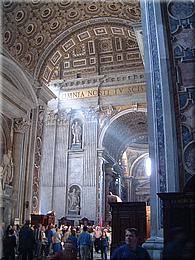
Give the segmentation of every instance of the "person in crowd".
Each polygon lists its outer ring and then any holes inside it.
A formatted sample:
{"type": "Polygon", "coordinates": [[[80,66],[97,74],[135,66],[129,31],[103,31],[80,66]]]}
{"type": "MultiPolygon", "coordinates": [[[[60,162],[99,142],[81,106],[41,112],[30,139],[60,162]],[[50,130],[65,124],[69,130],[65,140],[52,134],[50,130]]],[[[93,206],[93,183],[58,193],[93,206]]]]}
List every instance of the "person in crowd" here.
{"type": "Polygon", "coordinates": [[[90,255],[89,260],[93,260],[93,250],[94,236],[94,231],[92,226],[91,225],[88,229],[88,231],[91,237],[92,243],[91,244],[90,251],[90,255]]]}
{"type": "Polygon", "coordinates": [[[108,237],[105,230],[104,231],[103,229],[102,234],[100,238],[100,242],[101,258],[103,260],[107,260],[107,256],[108,246],[109,245],[108,241],[108,237]]]}
{"type": "Polygon", "coordinates": [[[49,254],[51,255],[53,253],[52,242],[52,238],[55,233],[56,232],[55,227],[52,223],[48,228],[47,233],[46,231],[46,236],[48,240],[48,247],[47,249],[49,254]]]}
{"type": "Polygon", "coordinates": [[[7,260],[15,260],[15,254],[16,242],[16,238],[15,233],[13,228],[9,228],[6,234],[5,235],[3,246],[4,246],[4,259],[7,260]]]}
{"type": "Polygon", "coordinates": [[[64,245],[64,250],[57,253],[50,259],[53,260],[77,260],[77,256],[75,252],[74,247],[72,243],[68,241],[66,241],[64,245]]]}
{"type": "Polygon", "coordinates": [[[30,222],[31,221],[27,220],[20,230],[19,235],[19,253],[21,256],[21,260],[32,260],[33,258],[33,250],[35,245],[35,241],[33,231],[30,226],[30,222]]]}
{"type": "Polygon", "coordinates": [[[19,244],[19,234],[20,228],[19,224],[17,224],[13,226],[15,232],[16,240],[16,247],[15,252],[16,250],[16,255],[19,255],[19,250],[18,252],[19,244]]]}
{"type": "Polygon", "coordinates": [[[78,240],[76,236],[76,231],[73,227],[70,232],[70,234],[66,241],[67,242],[71,242],[73,245],[75,249],[75,253],[77,254],[78,250],[78,240]]]}
{"type": "Polygon", "coordinates": [[[90,251],[91,244],[92,242],[90,234],[86,231],[88,230],[87,226],[83,226],[83,230],[80,235],[78,239],[78,244],[80,252],[80,259],[83,260],[88,260],[90,251]]]}
{"type": "Polygon", "coordinates": [[[45,226],[42,226],[41,231],[41,239],[42,237],[41,242],[41,257],[44,256],[48,256],[48,240],[46,236],[46,232],[45,234],[46,229],[45,226]]]}
{"type": "Polygon", "coordinates": [[[60,229],[58,228],[56,228],[56,231],[52,237],[53,251],[54,254],[58,252],[62,251],[61,238],[62,240],[62,233],[60,229]]]}
{"type": "Polygon", "coordinates": [[[98,253],[100,249],[100,238],[102,233],[100,228],[101,227],[97,226],[94,231],[94,242],[95,252],[98,253]]]}
{"type": "Polygon", "coordinates": [[[35,248],[34,253],[35,257],[39,258],[41,253],[42,238],[42,234],[41,230],[42,226],[40,225],[35,225],[34,228],[34,234],[35,244],[35,248]]]}
{"type": "Polygon", "coordinates": [[[138,230],[134,228],[129,228],[125,230],[125,244],[116,248],[113,252],[111,256],[110,260],[149,260],[151,259],[146,249],[138,245],[138,230]]]}

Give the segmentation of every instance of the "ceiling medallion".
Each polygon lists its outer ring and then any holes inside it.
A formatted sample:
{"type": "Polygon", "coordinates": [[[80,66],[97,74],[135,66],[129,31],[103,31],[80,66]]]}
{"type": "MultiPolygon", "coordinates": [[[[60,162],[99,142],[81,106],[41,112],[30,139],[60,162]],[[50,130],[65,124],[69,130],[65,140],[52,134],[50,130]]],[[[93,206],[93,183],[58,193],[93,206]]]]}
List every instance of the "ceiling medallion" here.
{"type": "Polygon", "coordinates": [[[62,6],[67,6],[72,2],[69,0],[61,0],[59,4],[62,6]]]}
{"type": "Polygon", "coordinates": [[[69,11],[68,14],[68,18],[70,19],[74,19],[79,15],[78,12],[73,9],[69,11]]]}
{"type": "Polygon", "coordinates": [[[15,20],[18,22],[22,21],[25,15],[24,11],[23,10],[19,10],[16,14],[15,20]]]}
{"type": "Polygon", "coordinates": [[[92,12],[99,10],[98,9],[96,5],[91,5],[87,7],[88,10],[92,12]]]}
{"type": "Polygon", "coordinates": [[[40,0],[31,0],[32,4],[36,4],[40,3],[40,0]]]}
{"type": "Polygon", "coordinates": [[[23,49],[23,47],[21,43],[17,43],[16,46],[16,54],[19,55],[20,55],[23,49]]]}
{"type": "Polygon", "coordinates": [[[12,35],[10,31],[5,31],[4,36],[4,42],[7,43],[10,41],[12,35]]]}
{"type": "Polygon", "coordinates": [[[58,28],[60,23],[58,22],[60,21],[55,21],[51,24],[50,29],[53,30],[54,30],[58,28]]]}
{"type": "Polygon", "coordinates": [[[11,6],[13,2],[12,0],[5,0],[3,3],[3,7],[6,8],[11,6]]]}
{"type": "Polygon", "coordinates": [[[34,30],[35,32],[35,25],[31,23],[30,25],[29,23],[26,29],[26,33],[29,35],[33,33],[34,30]]]}
{"type": "Polygon", "coordinates": [[[41,14],[42,17],[45,18],[46,18],[51,14],[52,10],[49,8],[47,8],[43,10],[41,14]]]}
{"type": "Polygon", "coordinates": [[[32,54],[28,54],[26,58],[25,56],[26,61],[26,65],[29,66],[32,60],[32,54]]]}
{"type": "Polygon", "coordinates": [[[36,45],[38,45],[38,46],[42,44],[44,39],[45,38],[41,35],[37,37],[36,40],[36,45]]]}

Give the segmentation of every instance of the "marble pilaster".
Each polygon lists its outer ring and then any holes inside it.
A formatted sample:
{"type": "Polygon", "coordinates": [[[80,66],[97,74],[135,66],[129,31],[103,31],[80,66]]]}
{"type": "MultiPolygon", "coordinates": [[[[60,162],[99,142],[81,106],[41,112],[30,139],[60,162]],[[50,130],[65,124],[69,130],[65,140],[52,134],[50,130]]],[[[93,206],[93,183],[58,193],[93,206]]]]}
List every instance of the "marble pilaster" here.
{"type": "Polygon", "coordinates": [[[56,137],[55,152],[55,159],[54,164],[55,162],[54,176],[53,183],[54,187],[53,192],[53,205],[55,205],[55,209],[56,215],[60,218],[65,216],[66,207],[67,199],[66,201],[68,189],[66,188],[67,186],[67,181],[68,175],[67,177],[68,157],[68,151],[69,129],[69,114],[64,111],[59,111],[57,119],[56,137]]]}
{"type": "Polygon", "coordinates": [[[43,131],[44,139],[42,150],[41,171],[41,187],[40,206],[40,210],[42,214],[46,214],[49,211],[53,209],[53,192],[54,172],[55,150],[56,134],[57,120],[57,116],[54,110],[52,111],[48,111],[45,121],[44,127],[43,131]]]}
{"type": "Polygon", "coordinates": [[[14,173],[13,182],[13,188],[14,192],[13,194],[14,204],[12,216],[15,218],[19,218],[20,222],[21,224],[23,220],[24,206],[24,200],[25,184],[26,164],[25,166],[26,156],[26,152],[28,141],[28,134],[27,132],[29,128],[30,123],[25,120],[25,119],[21,118],[19,119],[15,119],[14,124],[13,148],[14,173]]]}
{"type": "Polygon", "coordinates": [[[97,184],[97,119],[92,117],[87,117],[85,122],[84,141],[85,152],[84,155],[84,162],[83,183],[83,187],[86,191],[87,190],[91,189],[92,191],[90,195],[88,197],[86,192],[83,192],[83,206],[90,205],[92,206],[88,209],[85,208],[85,211],[88,216],[89,219],[95,219],[97,218],[96,213],[96,196],[97,192],[96,188],[97,184]]]}
{"type": "Polygon", "coordinates": [[[150,198],[151,206],[151,238],[144,245],[150,250],[151,254],[154,259],[160,259],[160,255],[163,247],[162,230],[162,206],[157,196],[157,192],[176,191],[178,190],[178,162],[176,156],[177,152],[176,139],[175,133],[176,133],[175,125],[173,95],[173,85],[171,79],[171,71],[170,67],[171,63],[171,57],[169,51],[167,29],[164,25],[164,17],[162,11],[162,7],[163,3],[159,1],[149,0],[141,1],[142,19],[144,42],[145,71],[146,75],[147,87],[148,114],[149,136],[149,156],[151,159],[151,194],[150,198]]]}

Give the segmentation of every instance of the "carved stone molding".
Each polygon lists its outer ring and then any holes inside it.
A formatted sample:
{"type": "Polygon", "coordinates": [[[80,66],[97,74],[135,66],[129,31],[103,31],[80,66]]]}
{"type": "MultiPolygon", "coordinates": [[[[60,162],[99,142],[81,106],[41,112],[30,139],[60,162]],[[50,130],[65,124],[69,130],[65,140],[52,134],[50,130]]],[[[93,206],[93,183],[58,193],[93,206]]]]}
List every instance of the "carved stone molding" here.
{"type": "Polygon", "coordinates": [[[18,118],[14,119],[14,132],[23,133],[24,133],[29,129],[31,122],[26,120],[27,119],[21,118],[18,118]]]}
{"type": "Polygon", "coordinates": [[[68,125],[69,120],[70,118],[70,114],[65,110],[61,110],[63,111],[60,111],[56,114],[57,122],[58,125],[65,125],[63,126],[68,125]]]}

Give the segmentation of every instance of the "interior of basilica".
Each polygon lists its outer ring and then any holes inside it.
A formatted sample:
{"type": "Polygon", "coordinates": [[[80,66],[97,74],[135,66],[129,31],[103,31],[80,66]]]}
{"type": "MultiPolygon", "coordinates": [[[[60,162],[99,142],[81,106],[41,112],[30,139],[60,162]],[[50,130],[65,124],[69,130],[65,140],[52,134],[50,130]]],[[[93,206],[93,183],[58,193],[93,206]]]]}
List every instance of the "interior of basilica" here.
{"type": "MultiPolygon", "coordinates": [[[[94,223],[111,223],[112,219],[109,201],[110,195],[122,202],[144,202],[149,209],[150,233],[145,243],[154,259],[159,259],[167,233],[166,228],[175,226],[167,221],[166,208],[177,208],[182,220],[182,210],[191,216],[195,203],[194,187],[195,163],[195,37],[195,0],[178,1],[132,0],[116,0],[79,1],[69,0],[50,1],[32,0],[25,1],[1,0],[2,28],[1,58],[0,71],[1,75],[0,88],[0,223],[6,226],[11,223],[23,224],[26,219],[30,219],[31,214],[46,214],[51,211],[55,212],[56,222],[63,217],[77,224],[84,217],[94,223]]],[[[188,229],[192,232],[195,226],[193,218],[188,218],[188,229]]]]}

